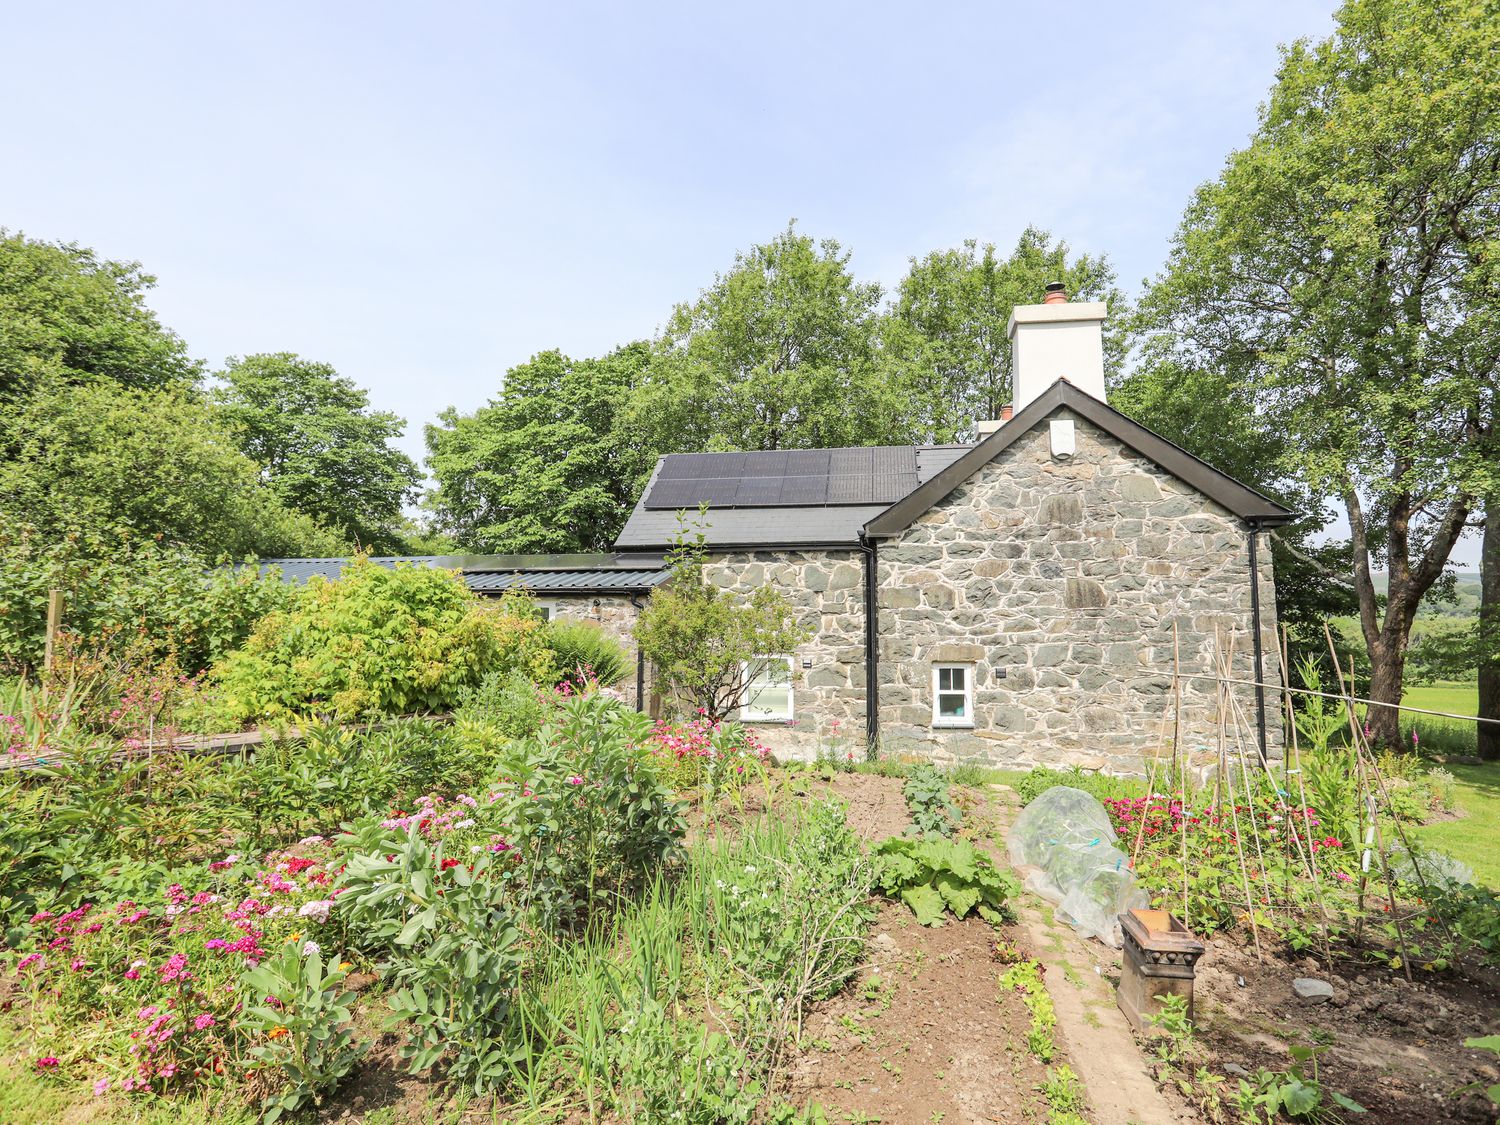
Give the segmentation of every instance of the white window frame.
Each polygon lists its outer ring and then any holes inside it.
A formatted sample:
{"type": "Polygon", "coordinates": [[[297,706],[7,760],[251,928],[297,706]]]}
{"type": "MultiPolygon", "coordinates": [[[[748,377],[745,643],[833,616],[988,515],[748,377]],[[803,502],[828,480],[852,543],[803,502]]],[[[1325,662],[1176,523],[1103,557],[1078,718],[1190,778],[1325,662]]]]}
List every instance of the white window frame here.
{"type": "Polygon", "coordinates": [[[535,601],[534,606],[541,615],[544,622],[550,622],[556,619],[558,615],[559,603],[553,599],[535,601]]]}
{"type": "Polygon", "coordinates": [[[745,700],[739,709],[739,721],[749,723],[770,723],[789,724],[795,720],[795,675],[796,667],[792,655],[771,654],[757,657],[750,661],[741,662],[741,674],[747,683],[745,700]],[[763,711],[756,711],[750,705],[750,698],[748,682],[751,674],[751,666],[759,662],[781,661],[785,663],[787,670],[787,704],[785,714],[775,714],[763,711]]]}
{"type": "Polygon", "coordinates": [[[974,727],[974,691],[975,665],[960,663],[937,663],[932,666],[932,724],[935,728],[958,729],[970,729],[974,727]],[[963,673],[963,696],[964,715],[961,719],[942,715],[940,705],[941,697],[961,694],[951,689],[940,689],[940,675],[942,671],[958,671],[963,673]]]}

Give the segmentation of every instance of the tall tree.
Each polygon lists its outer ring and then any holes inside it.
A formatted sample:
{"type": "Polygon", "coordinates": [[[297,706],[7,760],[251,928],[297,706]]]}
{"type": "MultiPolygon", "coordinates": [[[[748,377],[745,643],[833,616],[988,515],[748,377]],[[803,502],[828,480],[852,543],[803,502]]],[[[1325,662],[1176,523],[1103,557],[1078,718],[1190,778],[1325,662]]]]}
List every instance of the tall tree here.
{"type": "Polygon", "coordinates": [[[403,549],[400,528],[403,504],[415,494],[422,475],[414,460],[390,444],[403,433],[405,422],[395,414],[370,409],[368,393],[328,364],[305,360],[289,352],[230,358],[212,398],[240,449],[261,467],[262,478],[289,507],[311,515],[361,545],[380,552],[403,549]]]}
{"type": "Polygon", "coordinates": [[[1049,282],[1062,282],[1073,300],[1108,301],[1112,314],[1105,331],[1107,372],[1117,371],[1126,354],[1126,300],[1116,286],[1115,270],[1105,257],[1073,256],[1068,244],[1035,227],[1027,227],[1006,259],[998,258],[995,246],[967,239],[960,248],[936,251],[912,263],[900,285],[883,333],[883,357],[900,375],[900,383],[921,410],[921,426],[929,440],[948,442],[973,439],[975,421],[999,418],[1001,407],[1012,401],[1012,359],[1007,324],[1014,305],[1039,303],[1049,282]]]}
{"type": "Polygon", "coordinates": [[[15,400],[50,378],[75,383],[107,378],[130,387],[190,386],[196,384],[201,374],[201,363],[188,357],[184,341],[162,326],[144,302],[144,295],[156,282],[138,263],[103,260],[94,251],[72,244],[38,241],[0,228],[0,400],[15,400]]]}
{"type": "Polygon", "coordinates": [[[573,360],[556,351],[543,352],[507,372],[501,395],[471,415],[445,410],[438,425],[427,427],[428,465],[439,486],[428,502],[438,527],[469,549],[501,552],[606,551],[616,538],[656,457],[636,429],[625,422],[624,413],[651,362],[649,345],[633,342],[600,359],[573,360]]]}
{"type": "Polygon", "coordinates": [[[1351,0],[1338,10],[1336,33],[1320,43],[1299,42],[1284,51],[1279,75],[1249,146],[1231,155],[1221,176],[1199,190],[1182,221],[1166,271],[1144,301],[1157,326],[1175,333],[1187,367],[1219,367],[1246,384],[1254,406],[1289,437],[1288,464],[1313,495],[1337,498],[1349,520],[1360,622],[1371,670],[1372,733],[1379,741],[1396,744],[1406,643],[1421,597],[1438,580],[1476,505],[1487,466],[1481,424],[1491,415],[1500,355],[1500,312],[1493,261],[1500,224],[1500,24],[1489,0],[1351,0]],[[1390,575],[1383,606],[1372,573],[1382,560],[1390,575]]]}
{"type": "Polygon", "coordinates": [[[1288,627],[1294,646],[1319,652],[1324,644],[1320,626],[1330,617],[1357,614],[1359,603],[1352,583],[1345,576],[1351,571],[1348,541],[1313,543],[1310,538],[1328,523],[1331,513],[1287,467],[1291,457],[1289,436],[1257,413],[1251,386],[1220,369],[1184,367],[1158,339],[1144,351],[1129,373],[1118,377],[1110,390],[1110,405],[1216,467],[1302,514],[1296,521],[1275,531],[1270,540],[1274,566],[1277,619],[1288,627]]]}
{"type": "Polygon", "coordinates": [[[677,306],[656,346],[656,358],[632,406],[633,422],[651,446],[663,452],[727,449],[765,450],[871,444],[904,439],[910,428],[901,395],[882,377],[874,359],[874,335],[881,292],[878,284],[857,282],[848,269],[849,256],[835,240],[814,241],[791,225],[769,242],[752,247],[694,301],[677,306]]]}
{"type": "Polygon", "coordinates": [[[291,510],[259,479],[257,466],[237,449],[212,411],[187,391],[129,388],[109,379],[70,387],[51,381],[5,413],[16,455],[0,464],[0,517],[10,525],[32,527],[39,542],[52,542],[80,533],[86,542],[122,537],[155,538],[195,550],[202,558],[344,554],[349,545],[309,516],[291,510]]]}
{"type": "Polygon", "coordinates": [[[1481,551],[1481,601],[1478,631],[1478,716],[1482,721],[1478,723],[1477,752],[1486,761],[1500,761],[1500,493],[1487,493],[1481,551]]]}

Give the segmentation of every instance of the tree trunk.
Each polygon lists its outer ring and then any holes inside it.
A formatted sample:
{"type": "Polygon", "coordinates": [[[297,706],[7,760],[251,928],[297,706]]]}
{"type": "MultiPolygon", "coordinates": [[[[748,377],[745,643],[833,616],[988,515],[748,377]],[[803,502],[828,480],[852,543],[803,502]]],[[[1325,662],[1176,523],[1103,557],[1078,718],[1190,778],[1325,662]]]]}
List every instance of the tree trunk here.
{"type": "Polygon", "coordinates": [[[1399,705],[1403,687],[1406,637],[1391,637],[1384,631],[1379,641],[1368,649],[1371,662],[1370,698],[1377,703],[1391,704],[1391,706],[1368,706],[1366,722],[1372,746],[1398,748],[1402,745],[1399,705]]]}
{"type": "Polygon", "coordinates": [[[1498,720],[1490,723],[1478,722],[1477,751],[1480,757],[1488,761],[1500,761],[1500,494],[1489,496],[1487,501],[1481,552],[1481,596],[1478,656],[1478,714],[1481,719],[1498,720]]]}

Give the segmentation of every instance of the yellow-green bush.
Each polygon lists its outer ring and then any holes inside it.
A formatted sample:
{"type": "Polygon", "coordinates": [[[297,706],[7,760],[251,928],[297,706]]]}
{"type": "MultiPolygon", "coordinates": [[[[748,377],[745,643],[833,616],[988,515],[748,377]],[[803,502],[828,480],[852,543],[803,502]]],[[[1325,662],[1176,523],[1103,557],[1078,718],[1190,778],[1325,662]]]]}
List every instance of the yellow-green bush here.
{"type": "Polygon", "coordinates": [[[311,714],[330,714],[340,719],[387,714],[442,711],[454,706],[463,690],[491,671],[516,669],[545,684],[557,678],[542,622],[514,597],[486,607],[455,572],[417,566],[381,567],[360,558],[335,581],[315,578],[297,591],[289,608],[263,617],[244,646],[215,665],[205,691],[192,707],[194,725],[229,728],[253,721],[290,719],[311,714]]]}

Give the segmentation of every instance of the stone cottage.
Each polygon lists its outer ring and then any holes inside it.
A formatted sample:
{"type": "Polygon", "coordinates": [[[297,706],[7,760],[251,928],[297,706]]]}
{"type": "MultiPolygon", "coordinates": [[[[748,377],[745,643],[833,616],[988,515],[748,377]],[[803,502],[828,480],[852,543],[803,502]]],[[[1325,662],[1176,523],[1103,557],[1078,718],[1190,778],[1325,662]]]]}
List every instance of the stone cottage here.
{"type": "MultiPolygon", "coordinates": [[[[776,751],[798,755],[858,752],[871,740],[886,754],[1007,764],[1070,763],[1139,770],[1143,753],[1161,744],[1164,708],[1173,690],[1174,651],[1181,673],[1181,744],[1189,753],[1216,744],[1219,708],[1216,683],[1206,679],[1221,651],[1233,662],[1234,678],[1280,684],[1274,589],[1266,531],[1293,518],[1293,513],[1137,424],[1105,403],[1101,303],[1070,303],[1057,287],[1042,305],[1016,307],[1008,328],[1014,345],[1015,410],[1002,420],[980,423],[977,444],[664,456],[615,545],[622,551],[664,551],[685,511],[707,504],[708,581],[739,592],[770,582],[785,593],[814,638],[794,653],[769,654],[756,670],[761,690],[742,715],[776,751]]],[[[1270,754],[1279,752],[1278,697],[1242,685],[1234,689],[1240,714],[1270,754]]]]}
{"type": "MultiPolygon", "coordinates": [[[[1163,741],[1164,713],[1180,668],[1181,748],[1190,753],[1214,747],[1220,722],[1215,660],[1226,653],[1236,679],[1271,684],[1271,689],[1233,688],[1236,711],[1269,754],[1279,753],[1279,649],[1267,532],[1295,514],[1125,417],[1105,402],[1101,303],[1069,303],[1058,285],[1041,305],[1016,307],[1011,320],[1015,408],[1004,419],[980,422],[976,444],[670,455],[661,459],[610,555],[413,559],[457,568],[482,593],[525,584],[545,611],[597,620],[633,648],[632,625],[645,597],[669,577],[664,558],[686,513],[706,505],[707,581],[741,593],[770,582],[785,594],[813,638],[793,653],[767,653],[753,666],[754,690],[740,717],[781,755],[862,754],[871,742],[883,753],[1022,766],[1065,762],[1132,772],[1163,741]]],[[[293,579],[312,572],[337,573],[341,560],[276,560],[293,579]]],[[[632,701],[649,705],[649,671],[638,657],[632,701]]]]}

